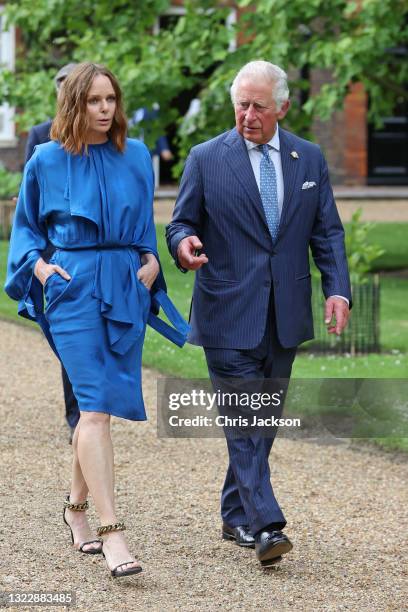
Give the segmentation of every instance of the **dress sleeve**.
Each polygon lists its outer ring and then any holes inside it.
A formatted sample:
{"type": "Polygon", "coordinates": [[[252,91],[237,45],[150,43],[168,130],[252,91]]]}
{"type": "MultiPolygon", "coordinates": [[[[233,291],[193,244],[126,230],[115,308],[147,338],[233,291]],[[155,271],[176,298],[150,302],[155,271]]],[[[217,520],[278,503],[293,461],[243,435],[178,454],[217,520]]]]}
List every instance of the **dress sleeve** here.
{"type": "Polygon", "coordinates": [[[22,316],[32,319],[36,319],[38,314],[43,312],[43,292],[41,283],[33,274],[34,266],[47,244],[47,235],[45,223],[40,220],[40,191],[36,169],[36,155],[27,164],[25,170],[16,208],[10,242],[5,290],[10,297],[19,302],[18,312],[22,316]]]}
{"type": "Polygon", "coordinates": [[[154,292],[160,289],[167,291],[166,283],[164,277],[158,251],[153,209],[154,191],[154,177],[151,157],[146,147],[144,157],[146,177],[147,193],[146,201],[148,204],[145,209],[145,216],[144,232],[138,246],[140,254],[151,253],[156,257],[160,267],[160,271],[152,286],[152,291],[154,292]]]}
{"type": "Polygon", "coordinates": [[[153,293],[161,289],[167,292],[167,288],[160,260],[157,246],[156,231],[154,222],[153,211],[152,212],[148,224],[146,235],[147,238],[146,243],[149,245],[140,249],[140,253],[152,253],[156,258],[159,264],[160,269],[159,273],[154,282],[152,288],[153,293]]]}

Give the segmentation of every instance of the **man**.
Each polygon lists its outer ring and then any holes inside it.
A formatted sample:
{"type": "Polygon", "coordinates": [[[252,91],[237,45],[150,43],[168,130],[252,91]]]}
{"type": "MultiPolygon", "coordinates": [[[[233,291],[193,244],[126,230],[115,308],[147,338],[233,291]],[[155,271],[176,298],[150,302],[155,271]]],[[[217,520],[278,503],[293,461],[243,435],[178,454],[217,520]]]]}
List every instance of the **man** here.
{"type": "MultiPolygon", "coordinates": [[[[65,369],[62,366],[62,375],[65,405],[66,420],[70,430],[69,443],[72,443],[72,436],[79,419],[80,414],[78,405],[65,369]]],[[[34,151],[36,145],[45,143],[50,141],[50,132],[52,119],[32,127],[28,135],[25,154],[25,164],[30,159],[34,151]]],[[[62,67],[56,75],[54,80],[58,96],[58,94],[63,83],[67,77],[78,64],[71,63],[62,67]]],[[[47,260],[51,257],[53,250],[50,246],[44,254],[47,260]]]]}
{"type": "MultiPolygon", "coordinates": [[[[158,119],[160,109],[158,104],[154,103],[151,111],[145,107],[141,107],[134,112],[129,121],[129,127],[133,127],[143,122],[147,123],[152,122],[158,119]]],[[[163,134],[156,139],[154,148],[150,149],[151,156],[160,156],[165,161],[169,161],[173,160],[173,155],[171,151],[167,136],[163,134]]],[[[140,140],[145,141],[145,130],[143,127],[140,131],[139,136],[140,140]]]]}
{"type": "MultiPolygon", "coordinates": [[[[29,160],[33,153],[36,145],[49,142],[50,138],[50,131],[52,123],[52,120],[48,120],[32,127],[28,135],[25,153],[25,164],[29,160]]],[[[58,95],[62,84],[75,67],[78,64],[72,63],[65,65],[59,70],[54,79],[56,90],[58,95]]]]}
{"type": "MultiPolygon", "coordinates": [[[[277,122],[285,117],[290,105],[286,74],[278,67],[263,60],[246,64],[238,73],[231,88],[236,124],[235,128],[193,148],[187,160],[172,221],[167,228],[168,245],[179,269],[197,271],[192,303],[190,342],[204,347],[210,377],[213,382],[222,379],[289,379],[297,345],[313,337],[311,302],[311,282],[308,257],[309,245],[321,274],[323,291],[326,298],[325,319],[329,333],[340,334],[347,323],[351,296],[344,242],[344,234],[330,187],[327,166],[319,147],[278,127],[277,122]]],[[[241,546],[255,546],[257,558],[265,566],[272,565],[293,547],[282,530],[287,523],[272,490],[268,460],[274,437],[263,438],[256,430],[250,437],[227,436],[229,464],[221,499],[224,538],[234,540],[241,546]]]]}
{"type": "MultiPolygon", "coordinates": [[[[167,136],[163,134],[156,139],[154,147],[149,149],[152,158],[155,180],[155,188],[158,189],[160,182],[160,158],[164,163],[172,161],[174,157],[171,151],[167,136]]],[[[145,107],[141,107],[135,111],[129,120],[129,127],[131,128],[140,124],[144,125],[146,127],[141,127],[139,134],[137,137],[144,142],[146,136],[149,131],[149,123],[151,124],[159,118],[159,114],[160,108],[158,103],[154,103],[152,109],[150,110],[145,107]]]]}

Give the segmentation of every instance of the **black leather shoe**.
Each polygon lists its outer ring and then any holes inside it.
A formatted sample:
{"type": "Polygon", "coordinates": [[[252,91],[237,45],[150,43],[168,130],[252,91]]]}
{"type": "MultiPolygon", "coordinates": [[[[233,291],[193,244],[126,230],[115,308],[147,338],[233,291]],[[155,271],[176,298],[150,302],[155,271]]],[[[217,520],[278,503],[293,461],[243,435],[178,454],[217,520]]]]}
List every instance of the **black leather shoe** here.
{"type": "Polygon", "coordinates": [[[287,536],[279,530],[263,530],[265,531],[258,532],[255,537],[255,547],[256,555],[262,566],[266,567],[275,564],[283,554],[287,553],[294,547],[287,536]]]}
{"type": "Polygon", "coordinates": [[[251,548],[255,548],[255,541],[253,537],[249,532],[248,526],[238,526],[233,528],[229,526],[225,523],[223,523],[222,530],[222,538],[226,540],[233,541],[239,546],[251,548]]]}

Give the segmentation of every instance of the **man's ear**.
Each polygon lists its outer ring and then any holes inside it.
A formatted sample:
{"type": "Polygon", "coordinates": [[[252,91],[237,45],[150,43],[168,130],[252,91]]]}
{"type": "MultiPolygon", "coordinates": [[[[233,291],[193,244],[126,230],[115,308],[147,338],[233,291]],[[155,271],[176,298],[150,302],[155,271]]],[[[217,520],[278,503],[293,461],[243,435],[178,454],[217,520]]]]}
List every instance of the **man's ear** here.
{"type": "Polygon", "coordinates": [[[281,108],[279,112],[277,113],[277,117],[279,120],[284,118],[286,115],[290,107],[290,101],[289,99],[283,103],[281,108]]]}

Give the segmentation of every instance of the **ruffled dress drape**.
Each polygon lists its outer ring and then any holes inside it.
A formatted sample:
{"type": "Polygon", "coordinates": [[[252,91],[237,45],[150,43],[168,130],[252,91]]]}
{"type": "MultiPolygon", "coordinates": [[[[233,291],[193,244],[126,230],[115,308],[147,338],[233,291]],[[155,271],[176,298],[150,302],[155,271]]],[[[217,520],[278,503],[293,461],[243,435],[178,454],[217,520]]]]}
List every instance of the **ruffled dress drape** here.
{"type": "MultiPolygon", "coordinates": [[[[26,166],[17,206],[10,245],[6,291],[10,297],[19,301],[19,313],[40,323],[66,369],[81,410],[102,412],[133,420],[146,420],[141,384],[141,360],[146,324],[152,312],[151,294],[137,278],[142,253],[152,253],[158,258],[155,230],[153,220],[153,176],[150,156],[146,147],[139,141],[128,139],[124,153],[119,153],[110,141],[103,144],[88,146],[88,154],[70,155],[55,141],[38,146],[26,166]],[[57,248],[49,263],[58,264],[70,274],[72,280],[66,281],[57,272],[47,279],[44,289],[33,273],[35,263],[50,242],[57,248]],[[43,293],[45,297],[45,311],[43,315],[43,293]]],[[[167,290],[161,272],[152,290],[167,290]]]]}

